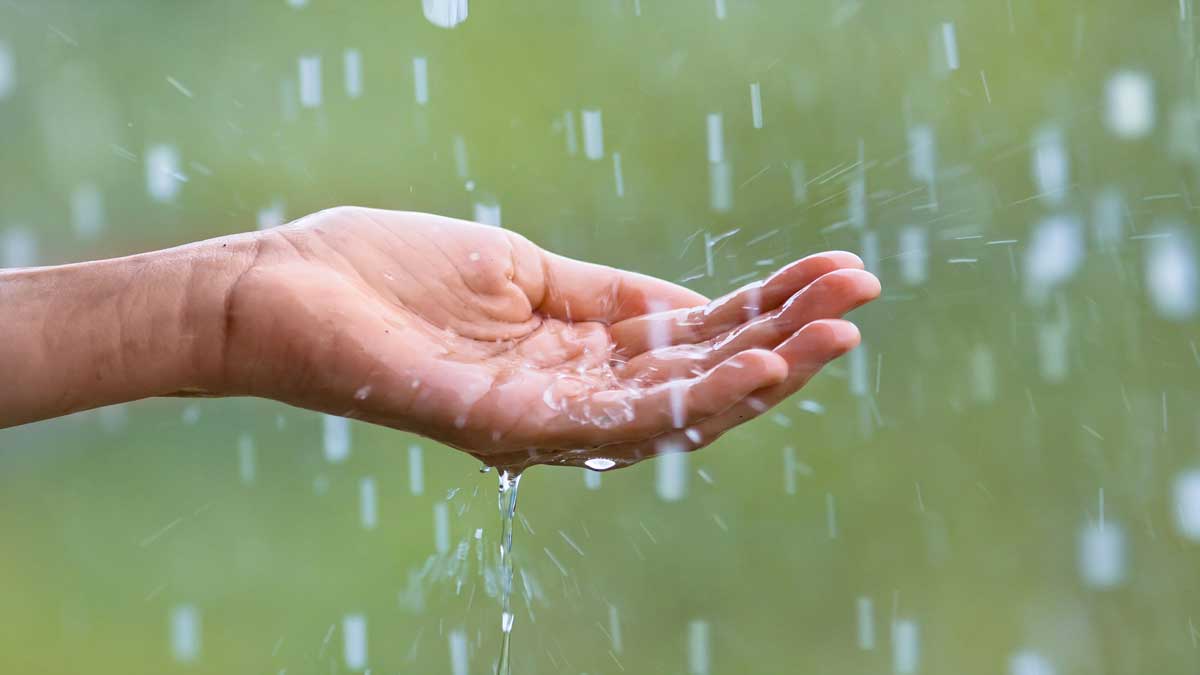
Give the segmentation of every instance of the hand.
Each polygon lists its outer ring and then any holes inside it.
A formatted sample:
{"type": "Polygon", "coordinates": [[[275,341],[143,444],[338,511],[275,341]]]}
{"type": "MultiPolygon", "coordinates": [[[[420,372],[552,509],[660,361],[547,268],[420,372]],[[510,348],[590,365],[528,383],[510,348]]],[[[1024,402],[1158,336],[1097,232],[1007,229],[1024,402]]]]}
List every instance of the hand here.
{"type": "Polygon", "coordinates": [[[840,316],[879,295],[879,283],[853,254],[836,252],[813,255],[716,301],[662,280],[556,256],[511,231],[432,215],[345,207],[324,211],[260,235],[255,258],[230,291],[222,393],[264,396],[300,406],[419,433],[463,450],[489,464],[517,469],[540,463],[580,465],[589,458],[603,457],[623,466],[666,449],[694,450],[769,408],[799,388],[826,363],[857,345],[860,334],[840,316]]]}

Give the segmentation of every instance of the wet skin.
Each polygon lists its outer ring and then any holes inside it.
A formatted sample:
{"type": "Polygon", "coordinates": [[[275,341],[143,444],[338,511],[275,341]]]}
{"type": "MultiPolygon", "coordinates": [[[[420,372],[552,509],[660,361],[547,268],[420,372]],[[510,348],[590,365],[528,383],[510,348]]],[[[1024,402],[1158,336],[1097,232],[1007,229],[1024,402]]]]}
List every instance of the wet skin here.
{"type": "Polygon", "coordinates": [[[13,316],[0,326],[0,338],[14,347],[3,366],[26,386],[0,393],[0,427],[123,401],[159,395],[255,396],[418,433],[468,452],[485,463],[517,472],[536,463],[581,466],[589,459],[608,459],[618,468],[663,451],[694,451],[781,401],[860,340],[857,328],[840,317],[879,295],[880,285],[853,253],[825,252],[788,264],[765,279],[713,300],[667,281],[557,256],[508,230],[427,214],[339,206],[284,226],[116,260],[0,272],[0,302],[13,316]]]}
{"type": "Polygon", "coordinates": [[[432,215],[346,208],[319,213],[263,235],[256,259],[231,292],[227,383],[233,390],[419,433],[470,453],[487,464],[518,470],[534,464],[582,465],[589,457],[604,457],[624,466],[664,450],[695,450],[774,405],[804,385],[825,364],[859,344],[858,330],[840,316],[878,296],[881,287],[855,254],[823,252],[789,264],[768,277],[715,300],[659,279],[560,257],[510,231],[432,215]]]}

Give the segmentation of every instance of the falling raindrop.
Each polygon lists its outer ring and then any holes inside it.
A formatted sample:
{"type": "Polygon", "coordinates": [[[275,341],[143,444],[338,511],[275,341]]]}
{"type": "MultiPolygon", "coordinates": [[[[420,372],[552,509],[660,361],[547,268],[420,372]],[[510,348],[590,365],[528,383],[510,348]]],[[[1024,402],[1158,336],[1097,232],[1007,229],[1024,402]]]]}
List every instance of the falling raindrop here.
{"type": "Polygon", "coordinates": [[[350,48],[345,50],[343,54],[344,74],[344,83],[346,95],[352,99],[360,98],[363,92],[362,59],[361,50],[350,48]]]}
{"type": "Polygon", "coordinates": [[[299,85],[299,98],[301,106],[308,108],[318,107],[322,101],[321,74],[321,62],[319,56],[309,55],[299,57],[299,73],[298,77],[299,85]]]}
{"type": "Polygon", "coordinates": [[[343,654],[346,667],[353,671],[363,670],[367,663],[367,624],[366,617],[361,614],[349,614],[343,617],[343,654]]]}
{"type": "Polygon", "coordinates": [[[324,456],[327,461],[334,464],[343,462],[350,454],[350,430],[349,421],[345,418],[326,414],[322,415],[324,456]]]}
{"type": "Polygon", "coordinates": [[[1152,130],[1155,122],[1154,97],[1153,83],[1146,74],[1133,71],[1121,71],[1114,74],[1108,81],[1105,88],[1106,98],[1106,122],[1110,130],[1117,136],[1124,139],[1135,139],[1143,137],[1152,130]]]}
{"type": "Polygon", "coordinates": [[[179,662],[187,663],[196,661],[199,657],[201,649],[201,622],[199,610],[192,604],[184,604],[173,607],[170,612],[169,622],[170,632],[170,644],[172,656],[179,662]]]}
{"type": "MultiPolygon", "coordinates": [[[[582,110],[582,118],[584,149],[584,154],[590,160],[600,160],[604,155],[604,149],[602,115],[601,110],[582,110]]],[[[573,146],[573,132],[569,141],[573,146]]]]}
{"type": "Polygon", "coordinates": [[[453,28],[468,19],[468,0],[422,0],[422,7],[425,18],[433,24],[439,27],[448,29],[453,28]]]}

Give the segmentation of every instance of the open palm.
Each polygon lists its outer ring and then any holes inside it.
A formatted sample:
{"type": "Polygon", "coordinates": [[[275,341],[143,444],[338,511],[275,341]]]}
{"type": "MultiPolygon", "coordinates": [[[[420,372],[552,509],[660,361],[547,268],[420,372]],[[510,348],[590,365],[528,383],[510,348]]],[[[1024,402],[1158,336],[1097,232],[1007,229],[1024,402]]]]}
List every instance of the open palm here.
{"type": "Polygon", "coordinates": [[[344,207],[321,212],[261,235],[255,262],[241,278],[230,295],[225,367],[231,393],[245,393],[420,433],[468,452],[489,464],[518,469],[537,463],[580,465],[597,457],[622,466],[659,452],[700,448],[731,427],[756,416],[803,385],[823,365],[858,344],[858,330],[838,317],[879,295],[879,283],[852,254],[837,252],[814,255],[789,265],[768,278],[715,301],[666,281],[553,255],[511,231],[433,215],[344,207]]]}

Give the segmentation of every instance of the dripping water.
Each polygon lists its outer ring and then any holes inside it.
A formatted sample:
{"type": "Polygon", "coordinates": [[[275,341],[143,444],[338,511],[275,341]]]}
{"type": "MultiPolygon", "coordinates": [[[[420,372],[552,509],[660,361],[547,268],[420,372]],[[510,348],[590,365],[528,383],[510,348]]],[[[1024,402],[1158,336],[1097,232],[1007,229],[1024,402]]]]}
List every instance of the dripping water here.
{"type": "Polygon", "coordinates": [[[499,470],[498,474],[499,480],[499,491],[498,502],[501,519],[500,560],[501,648],[496,675],[511,675],[510,649],[510,642],[514,619],[511,604],[513,577],[512,546],[513,525],[520,479],[520,473],[512,473],[508,470],[499,470]]]}

